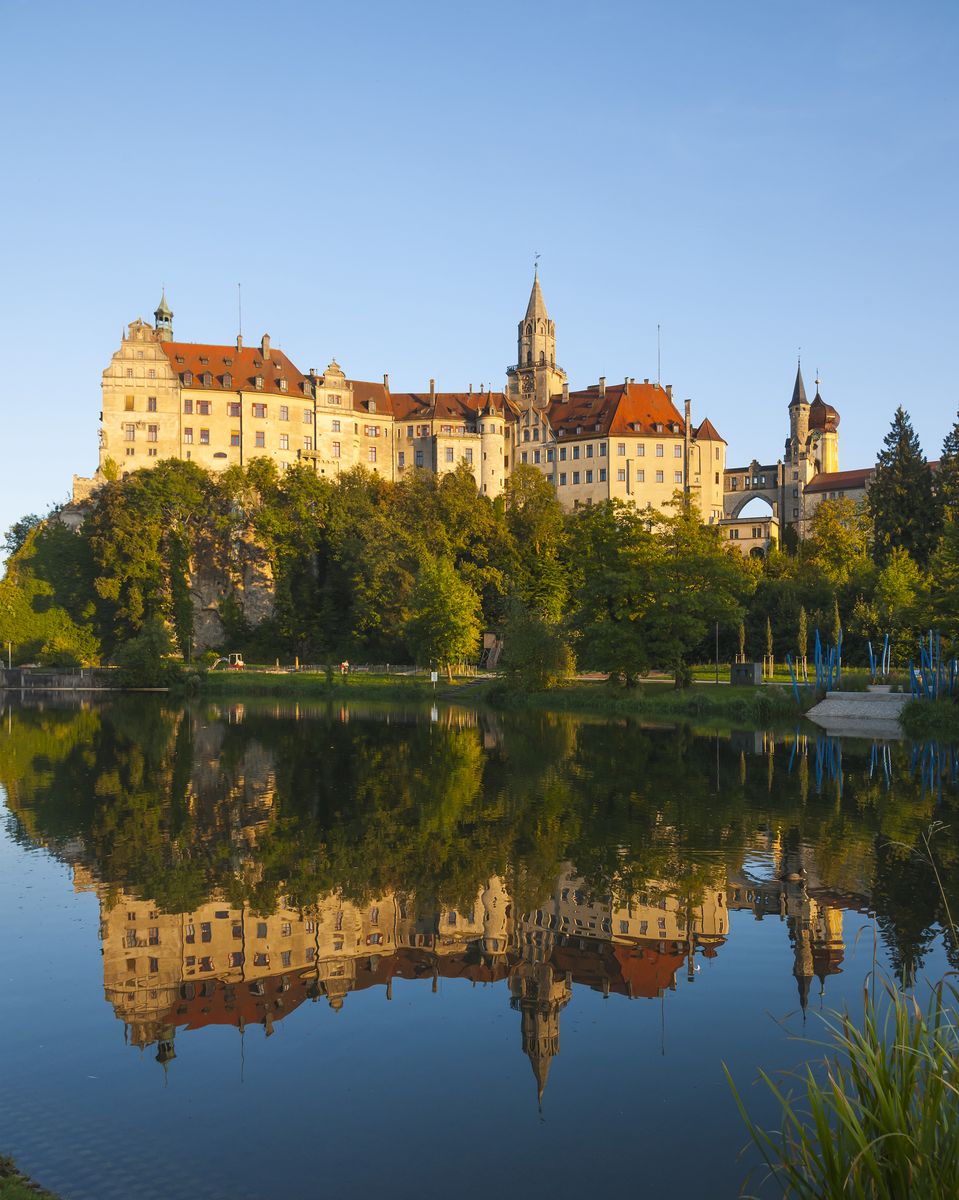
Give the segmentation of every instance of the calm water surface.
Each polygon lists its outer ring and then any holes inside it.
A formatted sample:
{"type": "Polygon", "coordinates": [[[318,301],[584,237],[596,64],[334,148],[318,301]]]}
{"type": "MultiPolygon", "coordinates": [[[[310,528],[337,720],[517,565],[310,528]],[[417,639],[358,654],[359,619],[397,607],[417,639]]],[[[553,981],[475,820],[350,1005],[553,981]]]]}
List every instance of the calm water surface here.
{"type": "Polygon", "coordinates": [[[735,1197],[752,1159],[721,1069],[726,1061],[758,1117],[775,1118],[753,1081],[757,1067],[785,1071],[816,1055],[822,1010],[856,1002],[872,962],[911,978],[940,977],[959,957],[941,931],[942,904],[931,871],[911,849],[935,820],[951,826],[934,837],[948,894],[959,909],[956,753],[943,747],[840,742],[805,733],[712,735],[563,716],[493,716],[465,711],[195,704],[131,697],[108,705],[6,707],[0,718],[0,1148],[68,1200],[356,1195],[569,1197],[609,1191],[636,1196],[735,1197]]]}

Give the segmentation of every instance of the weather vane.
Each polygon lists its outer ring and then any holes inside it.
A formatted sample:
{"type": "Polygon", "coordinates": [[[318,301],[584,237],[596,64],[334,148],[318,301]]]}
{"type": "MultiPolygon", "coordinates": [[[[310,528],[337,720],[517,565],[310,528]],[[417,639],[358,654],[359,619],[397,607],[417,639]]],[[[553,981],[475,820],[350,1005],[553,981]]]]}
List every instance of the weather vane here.
{"type": "Polygon", "coordinates": [[[538,274],[538,262],[541,256],[539,252],[534,252],[534,274],[538,274]]]}

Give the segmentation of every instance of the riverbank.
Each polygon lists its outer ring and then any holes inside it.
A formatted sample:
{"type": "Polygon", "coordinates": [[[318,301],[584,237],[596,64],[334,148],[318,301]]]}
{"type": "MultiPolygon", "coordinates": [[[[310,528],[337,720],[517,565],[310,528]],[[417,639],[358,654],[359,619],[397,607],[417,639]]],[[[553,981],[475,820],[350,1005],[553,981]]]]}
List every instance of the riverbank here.
{"type": "Polygon", "coordinates": [[[497,709],[576,712],[612,717],[631,716],[655,720],[758,725],[793,720],[815,701],[812,693],[801,692],[801,706],[797,706],[792,689],[778,686],[738,687],[701,682],[678,692],[669,679],[650,680],[630,689],[601,680],[573,680],[548,691],[533,693],[509,687],[502,678],[439,680],[435,686],[425,677],[358,674],[328,678],[316,673],[274,674],[250,671],[208,674],[202,683],[202,695],[216,698],[273,697],[290,699],[371,700],[460,703],[497,709]]]}
{"type": "Polygon", "coordinates": [[[952,741],[959,741],[959,703],[951,699],[943,699],[938,701],[922,700],[909,702],[904,708],[900,718],[900,723],[908,736],[918,740],[940,738],[952,741]]]}
{"type": "Polygon", "coordinates": [[[10,1158],[0,1155],[0,1200],[58,1200],[53,1194],[32,1181],[19,1170],[10,1158]]]}

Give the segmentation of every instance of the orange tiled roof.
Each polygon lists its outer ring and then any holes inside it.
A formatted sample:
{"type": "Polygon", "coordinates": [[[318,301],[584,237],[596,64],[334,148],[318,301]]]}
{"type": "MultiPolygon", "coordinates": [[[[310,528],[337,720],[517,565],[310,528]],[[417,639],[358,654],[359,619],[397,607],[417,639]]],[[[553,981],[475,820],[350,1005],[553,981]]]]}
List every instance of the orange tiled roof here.
{"type": "Polygon", "coordinates": [[[874,472],[874,467],[835,472],[820,472],[812,478],[805,488],[805,494],[826,492],[832,490],[849,490],[864,489],[871,479],[874,472]]]}
{"type": "Polygon", "coordinates": [[[393,415],[394,411],[393,399],[387,385],[383,383],[377,383],[354,380],[349,380],[352,390],[354,410],[370,412],[370,401],[374,404],[373,413],[378,416],[382,414],[393,415]]]}
{"type": "Polygon", "coordinates": [[[282,351],[272,348],[267,359],[258,347],[242,347],[173,342],[163,342],[161,345],[182,385],[200,389],[207,388],[212,391],[261,391],[268,394],[287,395],[312,398],[312,389],[308,377],[303,375],[282,351]],[[257,390],[255,381],[258,376],[263,379],[263,387],[257,390]],[[286,392],[280,388],[280,381],[286,379],[286,392]],[[207,374],[211,382],[203,383],[207,374]]]}
{"type": "Polygon", "coordinates": [[[512,410],[503,392],[428,393],[395,393],[392,397],[394,414],[397,420],[407,420],[411,419],[465,421],[473,423],[491,407],[496,415],[508,420],[512,418],[512,410]]]}
{"type": "Polygon", "coordinates": [[[696,440],[703,441],[716,441],[725,442],[712,423],[708,418],[704,418],[698,428],[693,431],[693,435],[696,440]]]}
{"type": "Polygon", "coordinates": [[[659,384],[631,382],[605,386],[605,393],[601,396],[598,384],[583,390],[551,398],[548,413],[550,424],[557,435],[563,437],[636,434],[653,435],[685,432],[683,418],[664,389],[659,384]]]}

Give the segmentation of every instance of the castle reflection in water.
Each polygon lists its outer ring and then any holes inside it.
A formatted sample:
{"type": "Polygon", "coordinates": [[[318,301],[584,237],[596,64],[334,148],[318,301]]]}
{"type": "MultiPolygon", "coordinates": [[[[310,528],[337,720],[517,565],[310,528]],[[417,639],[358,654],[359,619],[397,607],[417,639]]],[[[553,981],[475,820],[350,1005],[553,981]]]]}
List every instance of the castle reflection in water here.
{"type": "Polygon", "coordinates": [[[843,900],[816,893],[802,851],[786,852],[771,842],[775,876],[764,880],[728,879],[688,903],[651,883],[630,903],[618,907],[608,896],[590,895],[572,869],[561,872],[550,900],[532,912],[516,912],[502,880],[494,876],[479,890],[471,908],[418,912],[414,899],[389,893],[359,907],[334,893],[319,897],[308,912],[281,906],[268,916],[213,898],[189,914],[160,913],[152,902],[99,885],[81,865],[74,868],[76,888],[96,891],[100,900],[105,993],[133,1046],[157,1046],[156,1060],[164,1065],[176,1057],[177,1031],[195,1031],[211,1025],[262,1026],[269,1037],[277,1023],[306,1001],[325,1000],[334,1011],[343,1009],[351,993],[378,987],[391,1000],[394,979],[419,981],[436,991],[439,979],[508,984],[511,1008],[520,1014],[522,1049],[531,1062],[540,1099],[560,1043],[560,1016],[576,985],[633,999],[655,999],[676,988],[680,975],[691,985],[698,969],[697,956],[716,957],[729,936],[730,909],[781,919],[791,945],[800,1002],[805,1009],[815,979],[821,991],[843,960],[843,900]]]}

